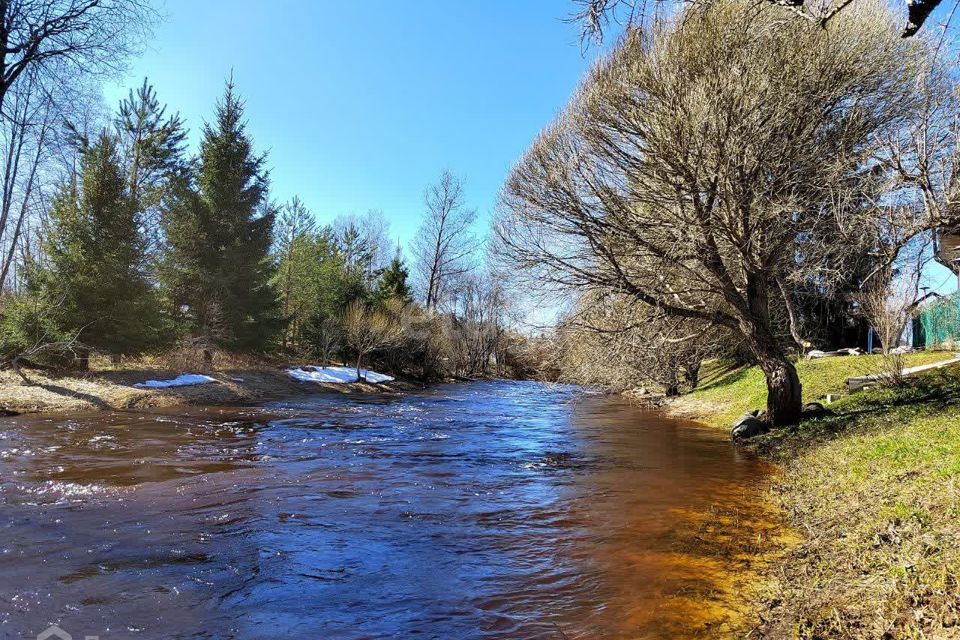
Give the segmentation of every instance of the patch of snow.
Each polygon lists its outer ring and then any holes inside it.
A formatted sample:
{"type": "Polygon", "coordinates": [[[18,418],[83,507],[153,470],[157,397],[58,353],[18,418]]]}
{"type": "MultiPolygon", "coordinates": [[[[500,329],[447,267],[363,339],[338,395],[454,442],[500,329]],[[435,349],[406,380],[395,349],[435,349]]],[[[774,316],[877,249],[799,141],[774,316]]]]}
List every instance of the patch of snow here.
{"type": "Polygon", "coordinates": [[[162,380],[150,380],[140,383],[133,385],[139,388],[162,388],[188,386],[204,384],[216,382],[214,378],[205,375],[197,374],[182,374],[174,379],[162,380]]]}
{"type": "MultiPolygon", "coordinates": [[[[320,382],[340,384],[357,382],[357,369],[352,367],[334,366],[319,367],[315,366],[306,366],[301,368],[288,369],[288,374],[294,379],[305,382],[320,382]]],[[[393,381],[394,377],[361,368],[361,378],[370,383],[379,383],[393,381]]]]}

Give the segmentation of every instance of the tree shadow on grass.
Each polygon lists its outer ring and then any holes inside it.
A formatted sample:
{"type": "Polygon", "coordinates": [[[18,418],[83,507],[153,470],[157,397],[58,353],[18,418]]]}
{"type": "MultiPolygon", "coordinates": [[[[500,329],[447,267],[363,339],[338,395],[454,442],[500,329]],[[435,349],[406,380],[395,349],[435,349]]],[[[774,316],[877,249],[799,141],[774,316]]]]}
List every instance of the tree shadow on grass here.
{"type": "Polygon", "coordinates": [[[85,393],[54,384],[37,382],[31,380],[24,374],[22,376],[26,385],[33,387],[40,388],[55,394],[80,400],[87,402],[100,409],[109,409],[113,407],[99,397],[94,395],[85,393]]]}
{"type": "Polygon", "coordinates": [[[725,386],[736,383],[746,376],[751,367],[747,365],[741,365],[741,366],[716,373],[705,382],[703,381],[698,385],[696,391],[705,391],[717,387],[725,386]]]}

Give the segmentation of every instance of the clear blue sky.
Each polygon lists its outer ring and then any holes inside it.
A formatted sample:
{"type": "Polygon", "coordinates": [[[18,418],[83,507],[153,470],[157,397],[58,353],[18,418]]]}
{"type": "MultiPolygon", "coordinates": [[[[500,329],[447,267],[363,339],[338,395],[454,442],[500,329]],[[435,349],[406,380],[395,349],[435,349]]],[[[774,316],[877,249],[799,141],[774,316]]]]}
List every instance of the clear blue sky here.
{"type": "Polygon", "coordinates": [[[258,148],[269,152],[273,198],[282,202],[298,194],[322,223],[344,213],[381,209],[391,221],[392,233],[406,244],[418,225],[424,188],[445,166],[464,176],[469,204],[479,210],[484,225],[507,171],[540,129],[564,106],[597,50],[582,57],[575,26],[562,22],[574,5],[568,0],[486,0],[479,2],[420,0],[414,2],[306,0],[254,1],[168,0],[148,50],[132,63],[126,80],[104,90],[110,107],[147,76],[163,102],[186,118],[195,144],[203,121],[210,118],[230,71],[247,106],[249,130],[258,148]]]}

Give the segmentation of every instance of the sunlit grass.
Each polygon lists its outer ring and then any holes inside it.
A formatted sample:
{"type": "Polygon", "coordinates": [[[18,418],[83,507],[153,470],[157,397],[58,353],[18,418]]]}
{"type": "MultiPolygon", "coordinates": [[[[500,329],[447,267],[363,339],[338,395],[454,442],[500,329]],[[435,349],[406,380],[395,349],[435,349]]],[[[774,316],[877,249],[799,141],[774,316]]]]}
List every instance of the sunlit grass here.
{"type": "Polygon", "coordinates": [[[781,578],[783,592],[778,595],[778,617],[790,621],[800,638],[949,637],[940,634],[960,623],[960,462],[960,367],[953,366],[918,378],[902,388],[871,390],[842,399],[831,407],[836,414],[768,435],[759,442],[784,464],[785,473],[779,486],[781,502],[806,540],[796,549],[781,578]]]}
{"type": "MultiPolygon", "coordinates": [[[[705,362],[702,383],[698,389],[678,400],[673,407],[679,411],[692,415],[714,426],[727,427],[739,416],[749,409],[761,409],[765,407],[767,394],[764,375],[758,367],[729,367],[718,361],[705,362]]],[[[797,367],[803,388],[804,402],[820,401],[828,394],[845,394],[845,382],[847,378],[878,373],[882,368],[882,355],[863,355],[797,361],[797,367]]],[[[910,367],[941,361],[955,357],[952,352],[929,351],[912,353],[905,355],[905,366],[910,367]]]]}
{"type": "MultiPolygon", "coordinates": [[[[955,637],[960,624],[960,364],[919,375],[900,388],[878,388],[843,397],[829,406],[833,414],[775,431],[754,441],[755,447],[772,455],[785,469],[775,484],[779,501],[801,539],[787,560],[767,577],[774,586],[765,604],[765,637],[828,638],[926,638],[955,637]]],[[[676,402],[675,408],[716,426],[725,427],[745,410],[764,407],[766,392],[763,374],[755,367],[734,369],[713,361],[704,367],[703,387],[676,402]]],[[[880,371],[881,356],[853,356],[798,362],[805,401],[819,400],[828,393],[845,393],[845,379],[880,371]]],[[[951,352],[923,352],[908,355],[904,366],[916,366],[952,358],[951,352]]]]}

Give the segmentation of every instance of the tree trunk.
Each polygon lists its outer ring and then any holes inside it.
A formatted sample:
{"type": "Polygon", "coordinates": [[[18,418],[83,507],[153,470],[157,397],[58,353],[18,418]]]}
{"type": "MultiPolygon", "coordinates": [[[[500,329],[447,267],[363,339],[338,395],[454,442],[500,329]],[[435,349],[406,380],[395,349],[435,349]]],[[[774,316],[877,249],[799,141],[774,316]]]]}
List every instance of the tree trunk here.
{"type": "Polygon", "coordinates": [[[701,366],[701,360],[695,360],[688,364],[685,370],[685,379],[691,390],[697,389],[699,382],[699,373],[701,366]]]}
{"type": "Polygon", "coordinates": [[[806,346],[799,332],[797,316],[790,292],[786,288],[782,281],[778,280],[777,283],[788,314],[789,331],[793,340],[799,349],[799,353],[802,354],[806,352],[806,346]]]}
{"type": "Polygon", "coordinates": [[[362,353],[358,353],[357,363],[356,368],[357,381],[358,381],[362,380],[361,375],[361,371],[362,353]]]}
{"type": "Polygon", "coordinates": [[[780,426],[794,424],[799,420],[802,407],[802,387],[795,366],[786,358],[781,355],[773,354],[767,354],[759,358],[759,364],[765,375],[768,393],[767,404],[767,416],[773,426],[780,426]]]}
{"type": "Polygon", "coordinates": [[[800,417],[802,406],[801,384],[795,366],[785,355],[774,334],[770,322],[768,301],[769,281],[762,276],[748,279],[746,295],[749,309],[749,318],[744,319],[744,334],[748,339],[748,344],[766,378],[768,394],[767,401],[767,418],[773,426],[782,426],[796,423],[800,417]]]}
{"type": "Polygon", "coordinates": [[[90,353],[89,349],[83,348],[77,350],[77,363],[79,370],[85,372],[89,371],[89,361],[90,353]]]}
{"type": "Polygon", "coordinates": [[[666,378],[664,386],[664,392],[666,397],[676,397],[680,395],[679,386],[679,372],[677,363],[672,360],[666,364],[667,369],[666,374],[666,378]]]}

